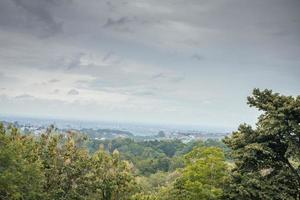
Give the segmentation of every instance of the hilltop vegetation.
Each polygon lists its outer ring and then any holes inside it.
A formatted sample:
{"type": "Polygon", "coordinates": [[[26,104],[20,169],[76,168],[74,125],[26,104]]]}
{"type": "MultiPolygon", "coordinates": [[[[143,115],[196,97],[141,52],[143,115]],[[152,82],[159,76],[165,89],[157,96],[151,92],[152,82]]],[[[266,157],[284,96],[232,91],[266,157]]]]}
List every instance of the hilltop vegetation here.
{"type": "Polygon", "coordinates": [[[283,96],[268,90],[262,91],[255,89],[252,96],[248,98],[248,103],[262,111],[255,128],[245,124],[241,125],[230,137],[226,137],[223,142],[214,140],[194,141],[185,144],[178,140],[146,141],[137,141],[127,138],[121,138],[110,140],[92,140],[83,135],[71,132],[66,135],[56,133],[54,127],[49,127],[47,131],[39,136],[25,134],[12,126],[5,127],[0,123],[0,199],[47,199],[67,199],[134,200],[214,200],[221,199],[244,200],[260,199],[264,200],[273,199],[300,200],[300,97],[283,96]]]}

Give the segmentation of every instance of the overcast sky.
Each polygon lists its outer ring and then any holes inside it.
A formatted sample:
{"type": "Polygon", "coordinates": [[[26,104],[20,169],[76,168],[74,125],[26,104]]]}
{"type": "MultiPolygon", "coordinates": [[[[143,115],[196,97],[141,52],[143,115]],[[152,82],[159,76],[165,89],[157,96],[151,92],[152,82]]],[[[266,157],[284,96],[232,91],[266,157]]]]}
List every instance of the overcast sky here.
{"type": "Polygon", "coordinates": [[[288,95],[300,95],[300,0],[294,0],[102,0],[0,0],[0,110],[3,115],[24,115],[38,117],[49,117],[142,122],[154,123],[189,124],[212,126],[234,127],[243,122],[254,123],[258,113],[246,105],[246,99],[254,87],[267,88],[288,95]]]}

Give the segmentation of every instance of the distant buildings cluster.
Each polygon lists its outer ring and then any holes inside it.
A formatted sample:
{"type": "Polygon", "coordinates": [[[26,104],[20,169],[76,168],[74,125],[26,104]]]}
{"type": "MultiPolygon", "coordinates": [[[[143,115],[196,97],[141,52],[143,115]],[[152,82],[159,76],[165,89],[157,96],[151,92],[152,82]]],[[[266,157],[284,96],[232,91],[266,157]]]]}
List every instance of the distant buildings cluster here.
{"type": "MultiPolygon", "coordinates": [[[[160,131],[155,135],[150,135],[146,136],[136,135],[128,131],[119,130],[115,129],[96,129],[88,128],[75,129],[69,128],[71,129],[56,129],[61,133],[65,133],[71,130],[85,134],[92,138],[96,140],[102,140],[120,138],[129,138],[139,140],[143,140],[147,141],[154,140],[170,140],[175,139],[180,140],[185,143],[195,140],[218,139],[220,139],[229,134],[225,133],[214,133],[210,132],[192,131],[160,131]]],[[[20,129],[23,133],[28,134],[30,133],[35,135],[39,135],[45,132],[48,127],[44,125],[34,125],[29,123],[23,124],[17,122],[9,123],[11,122],[1,121],[6,126],[12,124],[16,127],[20,129]]]]}

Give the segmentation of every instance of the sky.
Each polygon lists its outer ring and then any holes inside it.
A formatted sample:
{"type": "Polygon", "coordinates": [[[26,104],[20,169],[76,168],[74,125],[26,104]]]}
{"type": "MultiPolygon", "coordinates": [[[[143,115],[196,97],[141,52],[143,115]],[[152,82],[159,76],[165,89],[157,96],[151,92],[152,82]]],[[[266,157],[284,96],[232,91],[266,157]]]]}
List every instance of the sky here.
{"type": "Polygon", "coordinates": [[[246,99],[254,88],[269,89],[287,95],[300,95],[300,0],[137,0],[0,0],[0,109],[2,115],[63,118],[70,119],[127,121],[134,122],[169,124],[189,124],[222,127],[235,127],[244,122],[254,124],[259,113],[253,108],[248,107],[246,99]]]}

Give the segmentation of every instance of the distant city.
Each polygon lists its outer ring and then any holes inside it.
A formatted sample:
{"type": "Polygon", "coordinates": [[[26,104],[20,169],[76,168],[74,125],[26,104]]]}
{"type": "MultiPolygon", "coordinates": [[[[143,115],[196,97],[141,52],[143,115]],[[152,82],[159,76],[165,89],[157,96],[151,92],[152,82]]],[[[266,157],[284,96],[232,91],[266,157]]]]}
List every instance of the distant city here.
{"type": "Polygon", "coordinates": [[[112,139],[120,137],[125,138],[131,138],[137,140],[160,140],[177,139],[186,142],[193,141],[191,140],[221,139],[230,133],[229,131],[219,130],[217,128],[215,132],[212,128],[205,128],[190,126],[192,127],[185,126],[145,124],[138,123],[134,123],[99,121],[83,121],[73,120],[51,119],[40,118],[14,117],[1,117],[0,120],[5,126],[12,124],[18,128],[23,132],[38,135],[45,132],[48,127],[53,124],[57,131],[63,134],[70,130],[82,133],[88,135],[91,139],[100,140],[112,139]]]}

